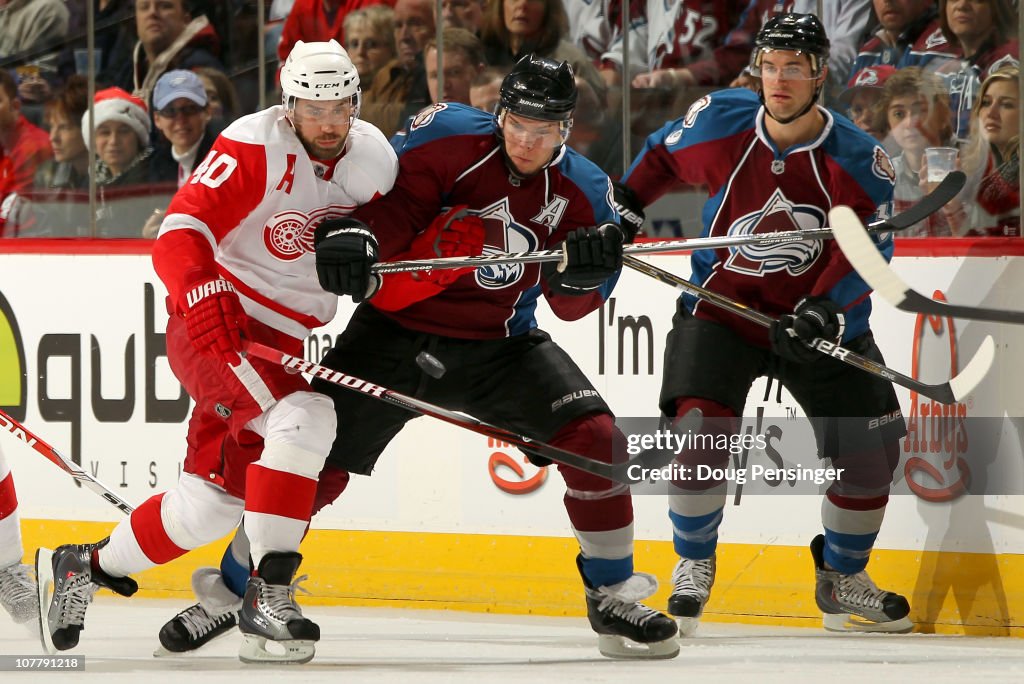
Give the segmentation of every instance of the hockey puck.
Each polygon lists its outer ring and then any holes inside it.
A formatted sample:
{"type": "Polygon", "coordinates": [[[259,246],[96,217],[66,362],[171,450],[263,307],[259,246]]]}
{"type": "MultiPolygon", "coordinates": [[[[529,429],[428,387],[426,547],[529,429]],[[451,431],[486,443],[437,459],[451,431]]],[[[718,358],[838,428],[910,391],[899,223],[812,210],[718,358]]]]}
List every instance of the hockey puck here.
{"type": "Polygon", "coordinates": [[[416,358],[416,362],[420,369],[430,376],[436,379],[440,379],[445,374],[447,369],[441,361],[426,351],[421,351],[416,358]]]}

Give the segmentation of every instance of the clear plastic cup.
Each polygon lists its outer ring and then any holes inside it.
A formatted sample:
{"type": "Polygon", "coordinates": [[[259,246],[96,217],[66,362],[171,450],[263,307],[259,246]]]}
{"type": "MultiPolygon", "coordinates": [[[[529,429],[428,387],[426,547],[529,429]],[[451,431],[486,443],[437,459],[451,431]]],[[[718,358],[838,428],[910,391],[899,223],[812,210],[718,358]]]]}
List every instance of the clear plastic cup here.
{"type": "Polygon", "coordinates": [[[957,148],[949,147],[930,147],[925,149],[925,158],[927,166],[927,175],[926,182],[933,183],[939,183],[952,171],[956,169],[956,163],[958,152],[957,148]]]}

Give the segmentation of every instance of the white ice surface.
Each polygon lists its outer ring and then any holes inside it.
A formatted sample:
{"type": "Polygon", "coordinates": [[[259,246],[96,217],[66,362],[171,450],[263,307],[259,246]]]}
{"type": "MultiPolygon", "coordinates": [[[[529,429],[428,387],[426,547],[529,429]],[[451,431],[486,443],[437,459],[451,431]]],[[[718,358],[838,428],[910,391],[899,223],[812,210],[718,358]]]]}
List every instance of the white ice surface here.
{"type": "MultiPolygon", "coordinates": [[[[675,660],[645,662],[608,660],[597,653],[595,638],[585,619],[494,615],[456,612],[310,606],[304,612],[321,626],[322,637],[314,661],[304,666],[244,665],[237,660],[238,634],[226,635],[191,657],[153,658],[159,627],[187,604],[178,600],[118,599],[101,595],[89,609],[80,647],[67,653],[86,656],[86,672],[55,674],[0,672],[0,681],[104,682],[217,682],[247,684],[258,682],[408,682],[415,684],[450,682],[540,684],[546,682],[741,682],[774,683],[850,681],[932,684],[943,682],[1024,682],[1024,639],[922,635],[835,635],[816,629],[702,623],[697,637],[686,641],[675,660]]],[[[0,615],[0,654],[40,655],[39,639],[0,615]]]]}

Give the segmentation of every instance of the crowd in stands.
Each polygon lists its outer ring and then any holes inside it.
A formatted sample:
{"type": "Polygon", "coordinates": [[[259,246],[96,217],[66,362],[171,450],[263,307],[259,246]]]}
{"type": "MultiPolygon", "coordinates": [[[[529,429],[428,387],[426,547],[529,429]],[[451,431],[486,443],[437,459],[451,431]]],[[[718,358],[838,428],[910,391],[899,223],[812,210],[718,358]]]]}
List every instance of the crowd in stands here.
{"type": "Polygon", "coordinates": [[[969,178],[958,199],[910,231],[915,236],[1019,236],[1019,44],[1016,0],[691,0],[411,0],[272,0],[261,18],[255,0],[0,0],[0,237],[153,237],[171,196],[202,160],[219,131],[241,116],[278,102],[277,69],[297,41],[337,40],[346,47],[361,77],[361,117],[379,127],[398,147],[408,122],[426,105],[443,99],[493,111],[501,78],[520,56],[532,52],[572,64],[581,95],[569,144],[617,178],[629,165],[623,138],[635,155],[647,135],[704,95],[721,87],[758,87],[747,71],[754,34],[775,12],[818,12],[833,42],[823,104],[849,118],[889,152],[896,174],[895,211],[914,203],[937,182],[937,166],[929,173],[928,160],[945,153],[969,178]],[[622,104],[627,87],[629,110],[624,123],[622,104]]]}

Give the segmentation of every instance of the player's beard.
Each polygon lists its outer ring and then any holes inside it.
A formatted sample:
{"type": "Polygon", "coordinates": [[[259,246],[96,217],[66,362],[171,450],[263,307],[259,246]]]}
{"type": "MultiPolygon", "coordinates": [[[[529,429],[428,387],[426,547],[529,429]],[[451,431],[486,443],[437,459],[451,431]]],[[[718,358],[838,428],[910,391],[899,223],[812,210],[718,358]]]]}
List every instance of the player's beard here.
{"type": "Polygon", "coordinates": [[[303,146],[312,157],[322,160],[329,160],[338,156],[344,147],[347,136],[334,136],[335,142],[329,145],[325,145],[317,139],[311,141],[301,140],[303,146]]]}

